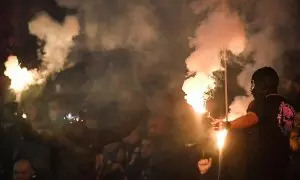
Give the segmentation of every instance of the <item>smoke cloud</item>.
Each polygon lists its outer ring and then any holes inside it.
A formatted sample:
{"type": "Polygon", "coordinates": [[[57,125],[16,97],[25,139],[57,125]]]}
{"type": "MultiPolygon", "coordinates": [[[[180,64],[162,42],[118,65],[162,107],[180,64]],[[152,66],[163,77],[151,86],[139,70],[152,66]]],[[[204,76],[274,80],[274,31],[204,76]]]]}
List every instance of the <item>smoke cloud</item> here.
{"type": "MultiPolygon", "coordinates": [[[[292,0],[286,1],[282,1],[278,0],[274,1],[268,0],[258,1],[228,0],[225,8],[224,1],[217,0],[201,1],[194,1],[191,5],[194,13],[201,14],[205,16],[204,20],[200,24],[196,31],[195,38],[191,40],[191,43],[196,50],[188,57],[186,61],[189,71],[196,72],[200,72],[209,75],[213,72],[222,68],[220,61],[220,51],[227,49],[231,51],[238,56],[243,50],[243,56],[251,56],[254,61],[250,63],[244,62],[240,62],[245,58],[237,58],[238,63],[242,65],[243,69],[237,78],[237,83],[248,93],[250,89],[251,76],[255,70],[264,66],[270,66],[276,69],[282,77],[283,71],[284,63],[281,59],[284,52],[290,48],[294,48],[296,33],[292,30],[295,25],[295,20],[292,15],[296,12],[296,1],[292,0]],[[289,34],[287,37],[283,34],[289,34]]],[[[236,96],[230,107],[230,120],[245,113],[249,103],[252,99],[251,95],[247,94],[244,96],[236,96]]]]}
{"type": "MultiPolygon", "coordinates": [[[[194,16],[185,1],[176,2],[169,0],[164,1],[108,0],[91,0],[81,1],[77,4],[70,1],[57,0],[58,4],[72,8],[77,7],[81,31],[77,45],[72,52],[81,56],[76,56],[70,61],[84,61],[88,59],[86,71],[89,79],[82,87],[78,89],[88,95],[87,103],[100,104],[106,104],[117,101],[120,104],[130,107],[135,107],[138,103],[133,99],[146,99],[145,96],[150,96],[147,91],[152,88],[155,91],[167,91],[170,89],[181,87],[183,81],[185,70],[185,65],[184,61],[190,51],[188,47],[188,37],[190,34],[189,29],[194,29],[195,24],[191,23],[194,16]],[[148,89],[144,85],[146,80],[156,78],[148,89]],[[86,58],[82,56],[83,52],[90,55],[90,58],[86,58]],[[161,87],[159,84],[165,84],[161,87]]],[[[156,96],[162,92],[158,92],[146,101],[153,101],[148,106],[158,105],[162,106],[161,98],[156,96]]],[[[153,107],[153,109],[162,109],[159,107],[153,107]]]]}
{"type": "MultiPolygon", "coordinates": [[[[275,68],[281,77],[283,77],[284,70],[283,68],[285,63],[282,56],[284,52],[292,48],[290,44],[294,44],[293,39],[291,42],[291,39],[296,37],[296,33],[292,30],[296,21],[293,17],[295,2],[294,0],[284,1],[277,0],[273,1],[269,0],[263,0],[254,4],[246,3],[244,9],[253,12],[245,15],[252,16],[253,21],[248,22],[248,42],[246,50],[246,53],[254,52],[253,56],[254,62],[253,64],[247,64],[237,79],[239,85],[244,88],[247,93],[250,89],[251,77],[255,70],[265,66],[269,66],[275,68]],[[255,29],[256,32],[251,32],[250,29],[255,29]],[[285,34],[290,34],[287,36],[283,35],[285,34]]],[[[230,107],[231,111],[231,119],[245,113],[248,105],[252,98],[249,94],[246,96],[242,96],[236,97],[230,107]]]]}
{"type": "Polygon", "coordinates": [[[97,7],[105,12],[104,8],[106,7],[105,4],[100,3],[96,5],[86,2],[86,5],[82,7],[82,11],[85,12],[83,16],[85,25],[84,26],[85,33],[87,37],[88,47],[92,50],[110,50],[120,48],[126,48],[141,51],[150,46],[158,39],[157,24],[156,20],[151,10],[144,5],[133,4],[129,3],[125,3],[123,7],[124,9],[120,14],[114,15],[106,20],[103,20],[104,17],[100,16],[95,16],[93,9],[97,7]]]}
{"type": "Polygon", "coordinates": [[[45,44],[42,52],[40,58],[42,61],[42,69],[41,71],[44,77],[54,73],[58,72],[63,69],[67,62],[67,57],[70,51],[70,49],[74,44],[73,38],[78,35],[79,31],[79,26],[77,18],[73,16],[69,16],[65,18],[64,22],[61,24],[52,19],[48,14],[42,12],[36,16],[33,20],[29,22],[29,29],[31,34],[37,36],[41,40],[45,42],[45,44]]]}
{"type": "Polygon", "coordinates": [[[195,37],[191,42],[196,49],[186,61],[187,67],[190,71],[197,72],[202,72],[208,74],[221,69],[220,54],[221,51],[227,49],[233,51],[233,53],[239,53],[244,50],[245,42],[245,34],[243,24],[236,13],[228,13],[223,11],[221,7],[219,7],[213,12],[209,13],[207,19],[205,19],[197,29],[195,37]]]}
{"type": "MultiPolygon", "coordinates": [[[[134,92],[143,91],[140,86],[142,77],[150,74],[166,76],[168,86],[176,87],[183,82],[184,66],[184,59],[189,72],[195,72],[210,78],[213,71],[222,69],[220,51],[228,49],[238,57],[242,51],[244,56],[253,54],[254,63],[238,62],[243,65],[243,70],[236,79],[238,83],[245,91],[249,92],[251,75],[254,71],[263,66],[272,66],[282,73],[283,62],[279,60],[282,54],[291,46],[287,45],[294,40],[281,34],[290,34],[293,38],[294,32],[288,31],[295,22],[291,15],[293,12],[294,0],[283,1],[277,0],[248,1],[244,0],[228,0],[226,6],[219,0],[193,0],[189,9],[185,2],[161,1],[146,1],[96,0],[77,1],[67,0],[57,0],[58,4],[70,8],[78,8],[78,17],[83,39],[77,45],[78,51],[85,51],[90,53],[101,52],[100,56],[94,54],[94,61],[87,66],[90,81],[83,88],[87,94],[91,94],[89,100],[98,102],[103,100],[108,101],[113,101],[121,97],[135,96],[127,94],[134,88],[134,92]],[[128,61],[130,65],[117,70],[115,69],[117,62],[124,62],[128,61]],[[114,82],[120,82],[124,84],[105,86],[107,91],[103,91],[103,82],[114,82]],[[195,50],[190,53],[187,37],[191,37],[191,29],[196,30],[193,38],[190,38],[189,45],[195,50]],[[124,54],[118,53],[117,49],[126,49],[128,57],[124,58],[124,54]],[[102,61],[108,61],[110,65],[103,67],[102,61]],[[109,56],[102,54],[119,54],[110,59],[109,56]],[[196,28],[190,28],[195,26],[200,20],[200,25],[196,28]],[[129,89],[119,88],[127,86],[134,87],[129,89]],[[96,95],[99,91],[103,92],[101,96],[96,95]],[[90,72],[91,67],[95,73],[90,72]]],[[[230,107],[232,118],[244,113],[252,97],[248,94],[236,98],[230,107]]],[[[237,61],[244,59],[236,57],[237,61]]]]}
{"type": "Polygon", "coordinates": [[[183,85],[183,89],[187,95],[186,98],[188,103],[192,105],[199,112],[204,112],[205,110],[198,107],[205,107],[205,103],[196,105],[198,101],[209,98],[205,95],[205,91],[209,90],[207,87],[214,89],[211,80],[214,72],[223,69],[221,61],[224,57],[220,55],[222,51],[228,50],[237,55],[244,50],[246,42],[246,34],[244,25],[239,16],[236,12],[230,12],[227,5],[221,4],[216,4],[218,1],[210,1],[211,4],[195,3],[191,5],[196,13],[202,13],[208,10],[206,17],[201,23],[199,27],[196,29],[195,38],[191,40],[191,44],[195,47],[195,51],[187,58],[186,62],[188,70],[192,72],[196,72],[196,76],[185,81],[183,85]],[[206,10],[202,8],[206,6],[206,10]],[[203,77],[200,81],[199,77],[203,77]]]}

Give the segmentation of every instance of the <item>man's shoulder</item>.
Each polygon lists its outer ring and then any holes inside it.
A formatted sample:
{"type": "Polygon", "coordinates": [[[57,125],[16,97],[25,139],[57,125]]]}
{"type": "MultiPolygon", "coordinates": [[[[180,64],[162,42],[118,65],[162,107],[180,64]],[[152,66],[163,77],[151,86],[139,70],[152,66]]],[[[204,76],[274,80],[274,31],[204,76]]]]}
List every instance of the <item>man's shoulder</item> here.
{"type": "Polygon", "coordinates": [[[290,100],[285,97],[281,95],[270,95],[266,97],[265,100],[267,103],[271,103],[274,104],[278,103],[279,104],[283,103],[288,104],[292,106],[294,106],[294,105],[290,100]]]}

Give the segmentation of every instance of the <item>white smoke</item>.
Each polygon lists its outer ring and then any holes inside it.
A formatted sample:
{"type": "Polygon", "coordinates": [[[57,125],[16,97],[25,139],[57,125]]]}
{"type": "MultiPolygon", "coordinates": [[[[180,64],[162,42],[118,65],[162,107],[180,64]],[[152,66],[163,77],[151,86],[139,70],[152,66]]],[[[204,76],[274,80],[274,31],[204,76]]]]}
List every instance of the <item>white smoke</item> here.
{"type": "Polygon", "coordinates": [[[198,28],[197,28],[195,37],[191,42],[193,46],[197,49],[188,57],[186,61],[188,69],[193,72],[202,72],[207,74],[211,74],[215,71],[221,69],[220,54],[221,51],[227,49],[233,51],[233,53],[239,53],[244,50],[245,42],[245,34],[243,24],[236,13],[228,13],[227,11],[223,11],[221,8],[217,8],[214,12],[209,13],[208,18],[204,20],[198,28]]]}
{"type": "MultiPolygon", "coordinates": [[[[96,69],[95,73],[88,72],[88,81],[85,86],[82,86],[82,90],[88,95],[86,101],[90,103],[105,103],[115,101],[126,101],[122,99],[129,99],[136,96],[136,91],[141,91],[140,81],[139,80],[140,74],[145,73],[142,68],[152,72],[153,71],[150,67],[162,59],[161,54],[166,52],[165,47],[158,47],[165,40],[161,37],[158,19],[154,13],[155,10],[150,1],[120,0],[92,0],[78,1],[56,0],[59,4],[69,8],[75,8],[75,3],[78,11],[77,16],[80,22],[82,40],[80,45],[85,53],[95,54],[94,62],[87,63],[88,69],[96,69]],[[97,64],[102,61],[109,61],[111,66],[100,69],[97,64]],[[121,61],[131,63],[128,66],[112,70],[118,66],[117,63],[121,61]],[[121,49],[126,51],[124,54],[117,52],[121,49]],[[103,56],[96,55],[100,51],[103,56]],[[99,71],[103,71],[102,75],[99,71]],[[125,58],[124,56],[131,56],[125,58]],[[110,56],[114,56],[112,59],[110,56]]],[[[84,59],[78,59],[79,62],[84,59]]],[[[79,55],[82,52],[78,51],[79,55]]],[[[161,73],[156,69],[155,71],[161,73]]]]}
{"type": "Polygon", "coordinates": [[[42,65],[41,72],[43,76],[47,76],[53,73],[58,72],[63,69],[67,62],[67,57],[70,51],[74,44],[73,38],[79,34],[79,26],[77,18],[73,16],[67,16],[62,24],[54,20],[46,13],[42,12],[37,15],[33,20],[29,22],[29,29],[31,34],[37,36],[41,40],[45,42],[45,47],[44,45],[43,53],[40,58],[42,61],[42,65]]]}
{"type": "MultiPolygon", "coordinates": [[[[291,37],[295,37],[295,32],[290,30],[295,22],[291,15],[295,12],[295,0],[282,1],[278,0],[246,1],[241,0],[239,1],[234,0],[228,1],[228,6],[233,16],[226,16],[220,13],[220,6],[224,3],[220,0],[213,0],[203,1],[195,1],[192,5],[194,12],[199,14],[208,12],[207,17],[197,30],[196,39],[196,50],[187,60],[188,70],[209,73],[220,68],[220,61],[217,53],[224,48],[231,50],[235,49],[229,47],[230,42],[237,42],[243,37],[247,37],[247,42],[244,51],[245,54],[253,53],[254,64],[245,64],[242,71],[237,78],[238,83],[248,94],[244,96],[235,97],[234,101],[230,106],[230,113],[229,118],[232,119],[246,113],[246,109],[253,98],[249,93],[250,87],[251,77],[254,71],[265,66],[270,66],[274,68],[281,74],[282,70],[283,62],[278,61],[282,55],[290,46],[282,40],[293,41],[291,37]],[[250,22],[244,22],[238,21],[241,17],[249,17],[254,20],[250,22]],[[291,36],[278,35],[278,30],[282,30],[291,36]],[[249,31],[243,35],[243,26],[249,31]],[[238,12],[237,7],[239,6],[240,17],[235,12],[238,12]],[[236,37],[237,41],[233,41],[236,37]]],[[[242,47],[240,43],[235,43],[238,47],[242,47]]]]}
{"type": "MultiPolygon", "coordinates": [[[[237,13],[228,11],[227,7],[219,5],[213,11],[209,12],[206,19],[202,21],[199,27],[197,28],[195,37],[190,43],[197,49],[186,59],[186,64],[189,71],[198,73],[194,78],[190,78],[184,82],[182,90],[187,94],[186,98],[188,103],[194,107],[199,112],[203,112],[204,110],[205,103],[196,103],[197,102],[203,99],[205,102],[207,98],[204,94],[208,89],[207,87],[215,88],[213,87],[210,79],[214,72],[222,69],[220,53],[225,50],[230,50],[235,54],[239,54],[244,50],[246,41],[244,25],[237,13]],[[196,77],[203,77],[203,74],[205,77],[200,80],[196,77]],[[201,74],[201,76],[197,75],[201,74]]],[[[198,12],[203,6],[203,4],[194,3],[193,8],[195,12],[198,12]]],[[[216,1],[212,1],[213,5],[214,5],[216,1]]],[[[210,7],[206,3],[205,7],[210,7]]]]}
{"type": "MultiPolygon", "coordinates": [[[[231,50],[235,55],[244,50],[246,54],[254,52],[254,57],[255,63],[246,65],[241,73],[237,78],[238,84],[248,92],[250,88],[250,79],[254,71],[263,66],[272,66],[276,68],[274,60],[280,57],[285,50],[285,46],[276,37],[276,29],[291,23],[292,19],[290,15],[294,0],[280,1],[282,0],[263,0],[259,1],[233,0],[228,1],[228,9],[221,6],[221,0],[195,0],[192,4],[192,10],[197,14],[208,12],[207,17],[196,30],[195,37],[191,39],[191,44],[196,50],[185,60],[189,71],[204,73],[207,77],[211,76],[213,71],[221,69],[219,52],[225,49],[231,50]],[[249,16],[248,12],[250,12],[250,17],[255,20],[251,22],[242,22],[237,10],[238,4],[245,16],[249,16]],[[245,33],[245,24],[247,30],[258,29],[257,33],[249,32],[245,33]]],[[[164,48],[154,48],[157,41],[165,41],[159,32],[160,25],[154,14],[154,9],[149,2],[126,1],[117,0],[110,4],[109,1],[99,0],[87,0],[83,1],[73,0],[57,0],[58,4],[67,7],[72,8],[77,7],[79,11],[78,17],[83,20],[81,26],[86,36],[86,42],[85,46],[92,50],[98,50],[102,51],[120,48],[125,48],[142,53],[134,55],[147,60],[151,58],[157,61],[162,58],[160,53],[164,51],[164,48]]],[[[244,114],[249,102],[252,100],[252,96],[248,96],[236,97],[230,107],[231,113],[231,117],[244,114]]],[[[149,60],[144,62],[149,65],[149,60]]]]}
{"type": "MultiPolygon", "coordinates": [[[[282,73],[282,68],[284,63],[280,60],[282,55],[289,47],[282,39],[286,39],[286,37],[281,36],[281,39],[277,36],[278,29],[284,27],[286,32],[293,24],[293,19],[291,15],[293,8],[292,8],[294,0],[283,1],[277,0],[263,0],[258,3],[255,7],[249,6],[246,8],[252,8],[254,13],[255,18],[254,22],[250,23],[249,26],[258,28],[261,30],[257,33],[248,35],[248,42],[246,51],[250,52],[254,52],[254,64],[246,65],[243,70],[240,74],[237,79],[240,86],[244,88],[246,92],[250,92],[251,77],[255,70],[265,66],[269,66],[275,68],[280,76],[282,73]]],[[[242,96],[236,97],[230,107],[231,112],[230,117],[232,119],[241,115],[245,114],[248,105],[253,99],[251,95],[246,96],[242,96]]],[[[290,36],[294,38],[295,32],[290,32],[290,36]]]]}
{"type": "Polygon", "coordinates": [[[120,48],[125,48],[137,50],[141,51],[145,48],[150,45],[157,40],[158,36],[156,27],[157,23],[155,18],[150,9],[143,5],[138,5],[129,3],[125,3],[123,7],[125,12],[120,15],[113,15],[106,20],[105,21],[101,20],[101,16],[94,13],[93,9],[98,8],[103,9],[102,5],[102,1],[96,1],[99,3],[89,3],[87,2],[83,5],[81,7],[83,13],[81,15],[85,19],[84,24],[84,30],[87,37],[87,42],[90,42],[86,45],[92,50],[110,50],[120,48]]]}

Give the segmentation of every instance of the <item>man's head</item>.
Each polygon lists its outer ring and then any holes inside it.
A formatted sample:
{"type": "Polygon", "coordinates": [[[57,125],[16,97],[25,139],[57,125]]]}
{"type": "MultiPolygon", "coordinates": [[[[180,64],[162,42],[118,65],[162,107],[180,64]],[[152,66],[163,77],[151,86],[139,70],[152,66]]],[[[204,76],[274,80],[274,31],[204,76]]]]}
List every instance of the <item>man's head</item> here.
{"type": "Polygon", "coordinates": [[[21,160],[17,161],[14,165],[13,174],[14,172],[13,177],[13,179],[16,180],[28,180],[32,179],[33,175],[34,175],[34,171],[32,167],[32,166],[28,160],[21,160]]]}
{"type": "Polygon", "coordinates": [[[260,98],[262,98],[268,95],[273,93],[277,93],[279,82],[279,77],[275,70],[273,68],[269,67],[264,67],[255,71],[253,75],[252,74],[251,85],[251,92],[252,94],[255,99],[260,98]]]}

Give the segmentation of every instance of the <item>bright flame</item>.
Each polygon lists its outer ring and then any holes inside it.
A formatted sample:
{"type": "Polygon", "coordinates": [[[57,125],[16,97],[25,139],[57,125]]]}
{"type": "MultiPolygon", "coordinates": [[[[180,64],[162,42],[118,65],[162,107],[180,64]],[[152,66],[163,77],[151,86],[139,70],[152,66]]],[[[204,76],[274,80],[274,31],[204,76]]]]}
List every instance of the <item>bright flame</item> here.
{"type": "MultiPolygon", "coordinates": [[[[187,103],[191,105],[196,112],[202,113],[206,112],[205,104],[208,97],[205,93],[210,89],[215,89],[214,79],[211,76],[215,70],[222,70],[220,53],[228,50],[237,55],[243,52],[247,43],[246,38],[245,27],[238,14],[230,12],[229,8],[221,3],[219,6],[215,7],[216,3],[206,3],[211,1],[201,1],[201,3],[196,3],[191,6],[198,13],[207,11],[207,7],[214,7],[215,11],[211,11],[196,30],[194,38],[191,38],[190,44],[195,50],[186,60],[186,65],[189,72],[195,72],[197,73],[195,77],[187,79],[182,88],[186,95],[187,103]]],[[[217,141],[217,145],[220,151],[221,151],[224,146],[228,130],[216,131],[217,141]]],[[[227,60],[225,56],[224,60],[227,60]]]]}
{"type": "Polygon", "coordinates": [[[26,68],[21,68],[18,60],[16,56],[9,56],[7,61],[5,63],[6,71],[5,69],[4,75],[8,77],[11,81],[10,88],[11,89],[16,93],[16,101],[19,102],[21,97],[21,94],[23,91],[28,89],[30,85],[43,83],[43,80],[40,74],[38,73],[36,69],[30,70],[26,68]]]}
{"type": "Polygon", "coordinates": [[[216,132],[217,140],[217,145],[219,150],[221,151],[223,149],[227,135],[228,131],[225,129],[223,130],[221,130],[216,132]]]}
{"type": "Polygon", "coordinates": [[[195,111],[203,115],[206,111],[206,107],[205,107],[208,96],[206,93],[209,89],[214,89],[215,87],[214,79],[210,77],[203,73],[198,73],[194,76],[196,77],[191,77],[185,81],[182,88],[183,90],[186,94],[185,98],[188,104],[192,106],[195,111]]]}
{"type": "Polygon", "coordinates": [[[17,93],[19,93],[28,88],[29,86],[35,82],[35,78],[36,74],[34,71],[30,71],[25,68],[21,68],[19,64],[18,60],[16,56],[9,56],[7,62],[6,60],[5,65],[6,69],[4,73],[5,75],[6,76],[10,78],[11,82],[10,88],[14,90],[17,93]]]}

